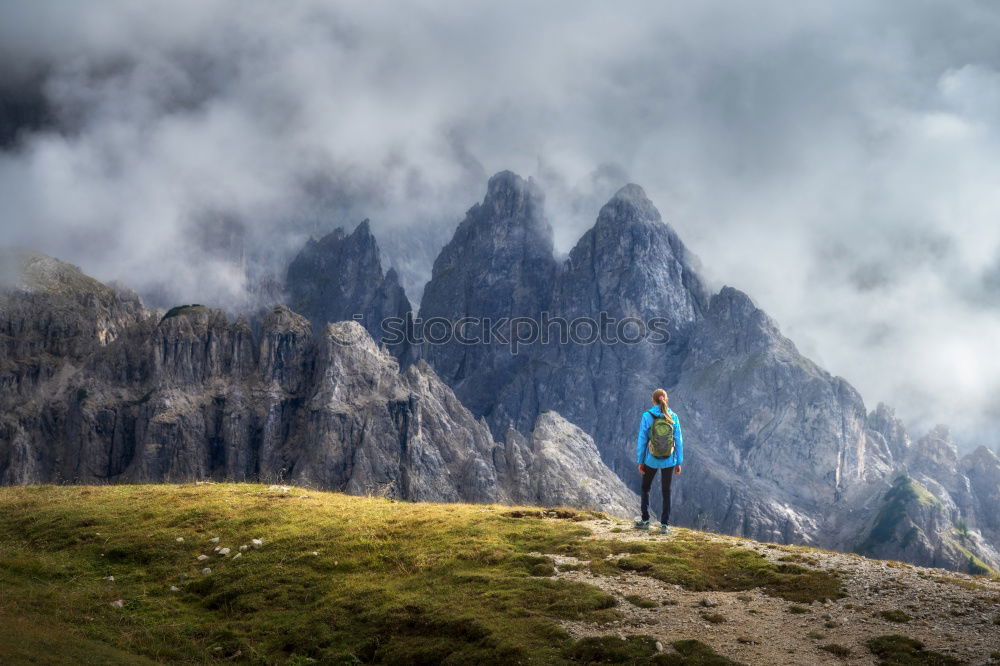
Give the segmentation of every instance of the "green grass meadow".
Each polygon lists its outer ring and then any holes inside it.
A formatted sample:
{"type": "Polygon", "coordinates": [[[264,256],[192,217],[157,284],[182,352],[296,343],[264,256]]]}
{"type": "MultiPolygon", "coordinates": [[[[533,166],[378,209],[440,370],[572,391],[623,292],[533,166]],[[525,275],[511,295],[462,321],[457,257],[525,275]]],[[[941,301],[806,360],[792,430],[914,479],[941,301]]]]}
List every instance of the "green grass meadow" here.
{"type": "Polygon", "coordinates": [[[619,617],[618,600],[593,586],[555,578],[552,560],[529,553],[559,553],[589,561],[590,570],[606,576],[631,571],[694,589],[761,589],[796,602],[838,596],[840,583],[832,576],[792,565],[770,563],[754,553],[715,542],[685,529],[669,540],[633,541],[597,540],[578,522],[601,515],[569,509],[549,511],[486,505],[413,503],[292,488],[287,493],[252,484],[0,487],[0,663],[251,663],[255,664],[358,663],[456,664],[477,663],[729,663],[704,646],[684,643],[674,651],[657,653],[648,639],[573,641],[557,622],[561,619],[585,620],[599,626],[619,617]],[[226,557],[215,552],[214,547],[232,549],[226,557]]]}

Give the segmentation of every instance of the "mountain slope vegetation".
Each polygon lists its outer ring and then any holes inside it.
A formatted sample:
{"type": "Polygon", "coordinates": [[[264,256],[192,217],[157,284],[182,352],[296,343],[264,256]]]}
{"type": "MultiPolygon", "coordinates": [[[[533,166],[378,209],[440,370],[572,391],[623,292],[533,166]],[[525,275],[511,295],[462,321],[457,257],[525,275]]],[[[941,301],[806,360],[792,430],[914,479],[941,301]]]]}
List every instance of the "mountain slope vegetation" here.
{"type": "MultiPolygon", "coordinates": [[[[661,636],[633,620],[636,612],[669,619],[712,610],[710,602],[643,608],[607,586],[641,579],[649,594],[732,600],[752,597],[777,608],[802,607],[810,611],[852,602],[840,572],[811,564],[825,554],[809,549],[770,545],[679,529],[669,536],[638,534],[600,513],[575,509],[513,508],[505,505],[416,503],[272,485],[199,483],[195,484],[5,487],[0,490],[0,621],[0,662],[65,663],[96,659],[105,663],[259,663],[757,663],[725,645],[708,644],[699,625],[674,624],[671,636],[661,636]]],[[[994,582],[966,577],[974,591],[948,585],[959,593],[979,594],[994,582]]]]}

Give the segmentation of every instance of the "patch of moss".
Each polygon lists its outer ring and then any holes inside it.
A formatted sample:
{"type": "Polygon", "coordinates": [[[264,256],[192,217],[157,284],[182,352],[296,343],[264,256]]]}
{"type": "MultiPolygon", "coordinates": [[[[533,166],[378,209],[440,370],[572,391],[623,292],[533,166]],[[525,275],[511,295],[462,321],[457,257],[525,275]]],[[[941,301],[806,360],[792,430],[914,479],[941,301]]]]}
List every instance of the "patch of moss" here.
{"type": "Polygon", "coordinates": [[[520,509],[508,511],[501,513],[502,516],[510,518],[548,518],[577,521],[583,521],[595,519],[600,519],[607,520],[608,516],[602,512],[564,508],[549,508],[547,509],[520,509]]]}
{"type": "Polygon", "coordinates": [[[880,666],[958,666],[962,662],[949,656],[934,651],[926,650],[921,642],[905,636],[893,634],[876,637],[868,641],[867,646],[878,659],[880,666]]]}
{"type": "Polygon", "coordinates": [[[828,572],[812,570],[793,564],[775,564],[754,551],[742,548],[733,548],[723,543],[704,541],[689,541],[679,536],[674,541],[654,545],[649,552],[627,555],[615,563],[620,570],[631,571],[697,591],[721,590],[726,591],[742,591],[760,587],[766,594],[797,602],[844,598],[839,577],[828,572]]]}
{"type": "Polygon", "coordinates": [[[670,666],[739,666],[738,663],[716,653],[713,648],[695,639],[673,641],[672,646],[677,654],[670,654],[662,653],[655,656],[653,660],[654,664],[670,666]]]}
{"type": "Polygon", "coordinates": [[[657,653],[655,639],[648,636],[631,636],[624,638],[616,636],[592,636],[583,638],[571,646],[564,652],[564,656],[572,661],[587,664],[641,664],[650,663],[651,658],[657,653]]]}
{"type": "Polygon", "coordinates": [[[896,623],[907,623],[911,621],[912,617],[903,611],[898,609],[891,609],[889,610],[884,610],[878,613],[880,617],[888,621],[896,623]]]}
{"type": "Polygon", "coordinates": [[[647,609],[654,608],[658,606],[657,602],[651,599],[638,595],[633,594],[631,595],[626,595],[625,599],[634,605],[638,607],[647,609]]]}
{"type": "Polygon", "coordinates": [[[550,563],[540,563],[533,566],[530,571],[533,576],[546,576],[544,577],[554,576],[556,572],[554,566],[550,563]]]}
{"type": "Polygon", "coordinates": [[[826,644],[818,647],[823,650],[839,658],[845,659],[850,657],[852,654],[851,650],[847,647],[836,644],[826,644]]]}

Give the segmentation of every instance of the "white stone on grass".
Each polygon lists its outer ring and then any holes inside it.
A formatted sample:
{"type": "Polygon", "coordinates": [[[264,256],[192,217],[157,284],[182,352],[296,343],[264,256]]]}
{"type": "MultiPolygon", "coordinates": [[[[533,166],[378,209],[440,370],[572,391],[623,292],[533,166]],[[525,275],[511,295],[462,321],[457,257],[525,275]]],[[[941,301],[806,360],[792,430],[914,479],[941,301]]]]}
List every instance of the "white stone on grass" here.
{"type": "Polygon", "coordinates": [[[118,599],[109,603],[111,606],[117,608],[122,608],[124,605],[124,600],[122,599],[118,599]]]}
{"type": "Polygon", "coordinates": [[[227,547],[223,548],[222,548],[218,551],[220,556],[224,556],[228,555],[231,551],[231,549],[227,547]]]}
{"type": "Polygon", "coordinates": [[[204,575],[210,575],[212,572],[211,568],[207,567],[200,572],[204,575]]]}
{"type": "Polygon", "coordinates": [[[201,554],[199,555],[198,555],[196,559],[199,561],[203,561],[209,559],[209,558],[207,555],[201,554]]]}

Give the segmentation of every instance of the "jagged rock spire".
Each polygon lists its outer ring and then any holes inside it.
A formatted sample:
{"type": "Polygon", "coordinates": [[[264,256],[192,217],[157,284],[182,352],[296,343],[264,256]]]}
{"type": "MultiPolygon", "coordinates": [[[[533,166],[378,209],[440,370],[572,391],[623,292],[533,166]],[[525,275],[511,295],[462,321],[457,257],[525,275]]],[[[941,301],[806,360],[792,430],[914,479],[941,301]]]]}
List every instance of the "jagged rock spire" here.
{"type": "Polygon", "coordinates": [[[395,317],[403,318],[412,309],[394,269],[384,273],[377,241],[371,230],[369,221],[365,219],[348,236],[342,228],[337,228],[319,240],[310,239],[291,263],[287,271],[286,288],[290,308],[306,316],[318,332],[329,322],[357,319],[378,342],[384,335],[381,325],[386,318],[395,317]]]}

